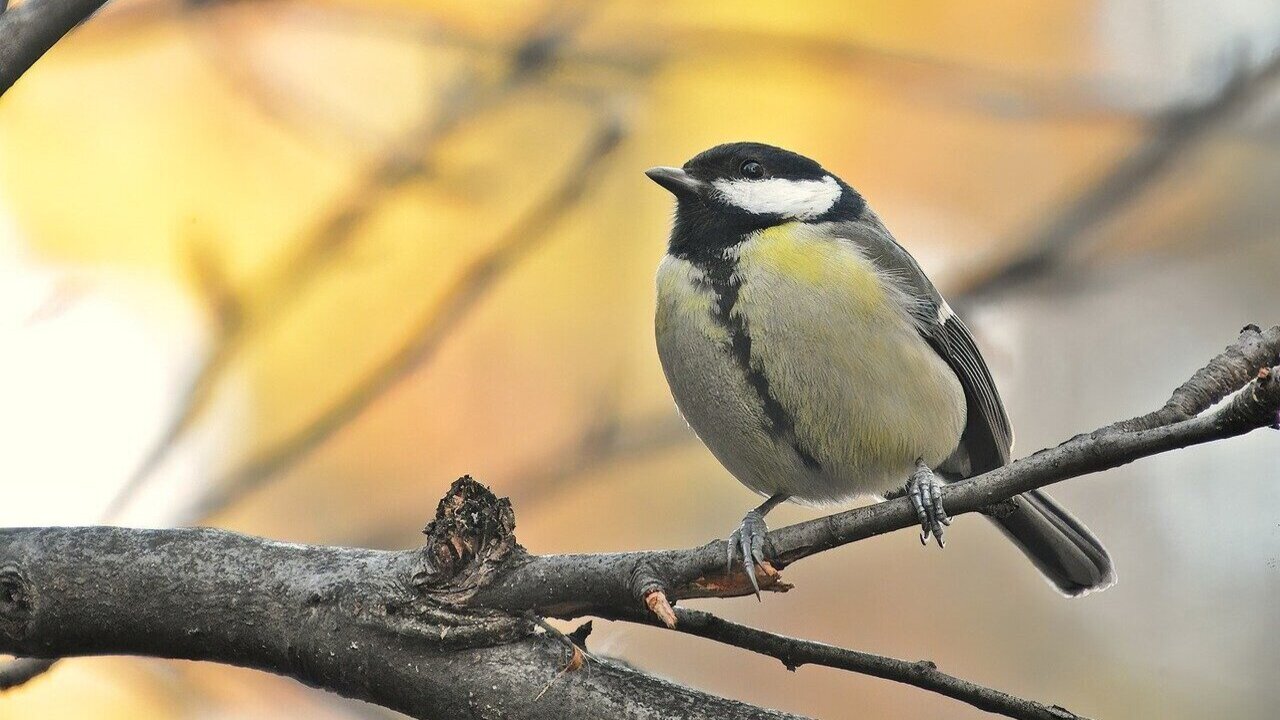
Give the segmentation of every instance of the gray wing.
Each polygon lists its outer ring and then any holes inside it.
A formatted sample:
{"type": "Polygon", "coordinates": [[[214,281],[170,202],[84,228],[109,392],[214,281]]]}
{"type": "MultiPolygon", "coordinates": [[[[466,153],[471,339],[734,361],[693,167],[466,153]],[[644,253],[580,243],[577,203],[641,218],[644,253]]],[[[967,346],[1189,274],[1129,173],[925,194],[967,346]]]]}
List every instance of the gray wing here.
{"type": "Polygon", "coordinates": [[[989,370],[968,329],[953,312],[910,254],[900,246],[875,215],[868,210],[858,221],[838,223],[836,234],[853,242],[882,270],[900,282],[919,302],[910,309],[922,337],[948,364],[957,375],[966,396],[967,421],[958,452],[941,469],[967,476],[982,473],[1009,463],[1013,434],[1008,417],[989,370]]]}

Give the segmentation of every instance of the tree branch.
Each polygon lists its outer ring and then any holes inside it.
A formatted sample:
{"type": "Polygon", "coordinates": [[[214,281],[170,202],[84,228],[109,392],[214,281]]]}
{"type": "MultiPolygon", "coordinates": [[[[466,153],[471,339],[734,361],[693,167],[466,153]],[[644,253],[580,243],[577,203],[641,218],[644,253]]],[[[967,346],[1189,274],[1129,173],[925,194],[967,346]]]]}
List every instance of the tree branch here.
{"type": "MultiPolygon", "coordinates": [[[[816,663],[900,681],[1017,718],[1072,718],[1072,714],[938,673],[935,668],[774,635],[672,606],[680,598],[744,596],[752,591],[743,571],[725,569],[723,540],[695,548],[646,552],[534,556],[516,543],[511,505],[465,477],[442,500],[423,550],[398,552],[288,545],[211,530],[37,529],[0,530],[0,651],[35,657],[119,653],[211,660],[267,670],[418,716],[473,716],[480,705],[519,717],[787,717],[688,690],[602,660],[589,660],[586,673],[565,666],[563,641],[534,634],[531,614],[567,618],[587,615],[667,626],[780,658],[789,665],[816,663]]],[[[952,515],[976,511],[998,513],[1022,492],[1169,450],[1236,436],[1280,422],[1280,327],[1263,332],[1249,325],[1234,344],[1175,391],[1163,410],[1099,429],[944,490],[944,500],[952,515]]],[[[819,552],[917,523],[908,499],[901,498],[772,531],[759,578],[764,589],[786,590],[777,569],[819,552]]]]}
{"type": "Polygon", "coordinates": [[[5,663],[0,669],[0,691],[6,690],[20,686],[44,673],[54,665],[57,659],[16,658],[5,663]]]}
{"type": "Polygon", "coordinates": [[[965,295],[979,300],[1013,288],[1043,274],[1060,261],[1073,244],[1086,238],[1090,232],[1117,215],[1168,173],[1182,157],[1256,104],[1280,77],[1280,53],[1276,53],[1268,62],[1253,71],[1241,66],[1217,92],[1202,102],[1166,110],[1156,118],[1147,136],[1095,180],[1046,213],[1046,220],[1028,232],[1025,238],[1010,244],[1018,248],[1011,259],[975,270],[956,284],[965,295]]]}
{"type": "MultiPolygon", "coordinates": [[[[460,697],[476,703],[476,686],[487,686],[484,702],[518,717],[756,717],[788,717],[679,688],[639,673],[613,674],[621,668],[581,652],[576,644],[530,612],[504,613],[474,603],[479,589],[528,556],[515,540],[511,505],[467,477],[456,482],[438,509],[423,550],[400,552],[290,545],[213,530],[132,530],[113,528],[0,530],[0,650],[40,657],[122,653],[222,662],[265,670],[412,714],[456,717],[460,697]],[[535,705],[550,691],[556,704],[574,690],[590,696],[578,714],[545,713],[535,705]],[[484,670],[495,663],[520,676],[523,685],[484,670]],[[532,625],[542,626],[553,641],[550,646],[532,633],[532,625]],[[595,686],[579,688],[584,661],[595,686]],[[182,588],[180,593],[157,593],[155,588],[182,588]],[[550,660],[552,646],[563,649],[558,660],[550,660]],[[438,683],[422,685],[422,676],[437,677],[438,683]],[[495,658],[473,659],[481,651],[495,658]],[[454,675],[439,679],[446,666],[454,675]]],[[[791,666],[809,662],[871,674],[932,690],[1014,718],[1061,720],[1075,717],[943,674],[925,663],[910,663],[778,636],[681,609],[679,630],[778,657],[791,666]]],[[[637,612],[632,621],[654,622],[637,612]]]]}
{"type": "Polygon", "coordinates": [[[576,162],[552,190],[511,227],[496,244],[469,263],[448,286],[441,298],[424,312],[407,335],[407,339],[365,377],[307,424],[212,482],[210,488],[184,516],[194,522],[212,516],[254,490],[332,436],[410,372],[432,357],[441,344],[503,277],[548,237],[555,225],[588,191],[626,134],[620,118],[608,116],[601,123],[576,162]]]}
{"type": "MultiPolygon", "coordinates": [[[[791,669],[808,662],[912,684],[1010,717],[1055,720],[1079,716],[940,673],[932,663],[902,661],[768,633],[671,604],[681,598],[738,596],[750,592],[746,576],[723,568],[723,542],[680,551],[532,557],[517,545],[504,516],[475,537],[475,521],[457,521],[443,505],[436,522],[462,523],[434,533],[424,552],[398,553],[278,544],[215,531],[141,531],[105,528],[0,530],[0,650],[32,656],[0,667],[0,690],[18,685],[46,670],[59,655],[126,653],[223,662],[266,670],[422,717],[509,714],[524,717],[792,717],[681,687],[595,657],[586,673],[561,666],[562,640],[535,634],[536,612],[565,618],[588,614],[673,626],[678,630],[778,658],[791,669]]],[[[1079,437],[943,491],[949,513],[1000,512],[1022,492],[1161,452],[1239,435],[1280,421],[1280,330],[1249,327],[1234,345],[1180,387],[1161,409],[1079,437]],[[1204,417],[1201,412],[1239,390],[1228,404],[1204,417]]],[[[1155,134],[1034,236],[1029,254],[977,283],[975,294],[1038,271],[1059,257],[1067,243],[1135,197],[1181,152],[1249,103],[1261,84],[1280,74],[1280,57],[1253,75],[1234,79],[1208,104],[1167,114],[1155,134]]],[[[321,442],[426,356],[530,241],[508,239],[467,270],[405,347],[330,412],[236,472],[195,513],[215,512],[321,442]]],[[[903,498],[771,532],[768,563],[762,566],[762,588],[786,591],[777,570],[820,551],[916,524],[909,503],[903,498]]],[[[30,0],[12,11],[0,0],[0,96],[64,34],[103,5],[105,0],[30,0]]],[[[292,297],[344,240],[307,246],[271,288],[292,297]]],[[[537,238],[583,191],[584,183],[568,182],[526,220],[537,238]]],[[[317,238],[346,238],[373,205],[372,199],[331,217],[317,238]]],[[[542,66],[560,39],[551,34],[545,46],[530,42],[513,59],[514,79],[542,66]]],[[[419,170],[395,158],[372,175],[375,191],[419,170]]],[[[204,406],[198,394],[159,449],[161,454],[204,406]]],[[[622,133],[606,130],[588,169],[615,147],[622,133]]],[[[427,129],[437,136],[457,122],[460,112],[427,129]]],[[[214,356],[210,377],[217,374],[228,356],[214,356]]],[[[241,326],[228,322],[226,332],[236,338],[241,326]]]]}
{"type": "Polygon", "coordinates": [[[982,710],[1024,720],[1086,720],[1060,706],[1049,706],[976,684],[939,671],[935,663],[926,660],[911,662],[780,635],[728,621],[706,612],[680,608],[675,611],[678,622],[676,630],[776,658],[792,671],[805,664],[817,665],[850,671],[918,687],[964,702],[982,710]]]}
{"type": "MultiPolygon", "coordinates": [[[[368,169],[345,199],[339,203],[273,263],[244,286],[266,289],[249,304],[237,298],[236,323],[218,325],[221,331],[207,357],[187,385],[176,412],[117,495],[111,501],[103,517],[112,522],[145,485],[155,471],[207,411],[215,391],[235,358],[254,340],[286,316],[323,271],[331,267],[356,236],[356,232],[389,193],[411,181],[428,176],[440,142],[469,119],[549,72],[555,66],[559,50],[571,39],[577,18],[552,13],[545,22],[535,23],[513,50],[506,73],[496,83],[484,84],[466,72],[434,112],[427,112],[368,169]],[[261,309],[250,314],[249,307],[261,309]]],[[[323,419],[311,424],[313,428],[323,424],[323,419]]]]}
{"type": "Polygon", "coordinates": [[[10,11],[0,6],[0,97],[4,94],[31,66],[65,35],[105,4],[106,0],[28,0],[10,11]]]}
{"type": "Polygon", "coordinates": [[[425,554],[283,544],[214,530],[139,530],[115,528],[0,529],[0,650],[36,657],[124,654],[219,662],[268,671],[421,718],[507,717],[588,720],[604,717],[651,718],[796,718],[685,688],[605,660],[594,659],[587,671],[564,673],[564,650],[558,641],[533,632],[529,621],[482,610],[458,611],[431,597],[434,592],[458,591],[475,568],[463,564],[458,575],[432,574],[425,554]]]}
{"type": "Polygon", "coordinates": [[[1280,326],[1264,331],[1251,324],[1244,327],[1236,341],[1194,374],[1188,381],[1178,387],[1160,410],[1111,425],[1101,432],[1118,433],[1152,429],[1191,419],[1222,400],[1257,376],[1259,372],[1280,360],[1280,326]]]}
{"type": "MultiPolygon", "coordinates": [[[[990,472],[943,488],[944,503],[951,516],[978,511],[1001,513],[1000,504],[1021,502],[1015,496],[1062,480],[1117,467],[1151,455],[1239,435],[1280,422],[1280,369],[1270,365],[1280,360],[1280,325],[1263,333],[1249,325],[1234,344],[1175,392],[1174,398],[1196,397],[1185,406],[1188,411],[1201,411],[1216,399],[1240,390],[1231,401],[1212,413],[1156,426],[1161,420],[1136,418],[1083,435],[990,472]]],[[[509,570],[506,578],[484,588],[477,601],[489,607],[524,610],[531,607],[546,615],[565,618],[588,614],[612,617],[644,604],[650,594],[661,592],[671,600],[704,597],[735,597],[753,593],[749,581],[741,571],[725,571],[726,541],[718,540],[696,548],[597,555],[534,556],[509,570]],[[557,583],[537,583],[539,577],[556,577],[557,583]]],[[[917,525],[918,521],[909,499],[899,498],[770,531],[764,564],[757,576],[761,589],[785,591],[791,587],[782,581],[776,570],[809,556],[866,538],[917,525]]]]}
{"type": "MultiPolygon", "coordinates": [[[[429,172],[430,160],[438,142],[466,119],[541,76],[553,66],[581,16],[553,14],[544,22],[535,24],[513,51],[506,75],[492,87],[481,86],[468,76],[442,104],[438,112],[428,114],[377,162],[350,197],[250,285],[267,287],[271,295],[255,304],[270,309],[269,315],[251,315],[205,247],[195,246],[191,263],[198,286],[204,289],[217,331],[212,349],[187,386],[176,413],[104,511],[106,521],[113,521],[142,489],[166,457],[201,417],[225,371],[247,343],[288,312],[291,305],[352,239],[357,229],[387,192],[429,172]]],[[[221,510],[261,487],[351,421],[378,397],[434,354],[464,317],[510,269],[547,238],[551,226],[577,203],[626,133],[619,116],[605,116],[577,165],[496,244],[473,261],[446,290],[445,296],[421,317],[403,342],[368,375],[306,425],[209,483],[209,490],[183,512],[183,521],[197,521],[221,510]]],[[[30,669],[26,664],[13,668],[13,678],[30,669]]],[[[41,671],[27,676],[34,677],[53,665],[47,662],[41,671]]],[[[0,676],[10,672],[0,665],[0,676]]]]}

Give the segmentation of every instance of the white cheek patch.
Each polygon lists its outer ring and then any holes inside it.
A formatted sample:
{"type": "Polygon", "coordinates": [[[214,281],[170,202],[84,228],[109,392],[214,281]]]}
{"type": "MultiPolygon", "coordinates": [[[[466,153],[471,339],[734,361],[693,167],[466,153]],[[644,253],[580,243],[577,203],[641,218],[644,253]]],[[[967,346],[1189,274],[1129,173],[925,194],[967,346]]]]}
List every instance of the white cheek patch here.
{"type": "Polygon", "coordinates": [[[760,180],[715,180],[713,186],[727,203],[753,214],[774,214],[802,220],[812,219],[820,216],[834,206],[842,194],[841,185],[830,174],[819,180],[792,180],[781,178],[772,178],[760,180]]]}

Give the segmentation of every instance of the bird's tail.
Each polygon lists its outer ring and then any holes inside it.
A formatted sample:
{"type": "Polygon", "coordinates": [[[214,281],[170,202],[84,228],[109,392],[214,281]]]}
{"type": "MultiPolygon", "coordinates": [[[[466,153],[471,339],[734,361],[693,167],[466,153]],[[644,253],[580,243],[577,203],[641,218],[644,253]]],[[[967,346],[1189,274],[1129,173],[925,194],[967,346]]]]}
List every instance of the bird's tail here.
{"type": "Polygon", "coordinates": [[[1015,510],[990,517],[1000,528],[1031,560],[1050,582],[1066,595],[1077,596],[1108,587],[1115,582],[1116,576],[1110,556],[1100,542],[1087,527],[1047,495],[1039,491],[1031,491],[1014,498],[1015,510]]]}

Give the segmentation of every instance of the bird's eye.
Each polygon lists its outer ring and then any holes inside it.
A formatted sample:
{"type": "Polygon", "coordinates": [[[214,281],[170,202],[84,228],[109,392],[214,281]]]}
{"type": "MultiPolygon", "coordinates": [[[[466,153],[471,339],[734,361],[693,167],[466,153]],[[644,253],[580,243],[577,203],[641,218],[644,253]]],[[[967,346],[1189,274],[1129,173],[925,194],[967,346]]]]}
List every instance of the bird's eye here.
{"type": "Polygon", "coordinates": [[[762,165],[755,161],[748,160],[743,163],[740,169],[743,176],[752,179],[759,179],[764,177],[764,169],[762,165]]]}

